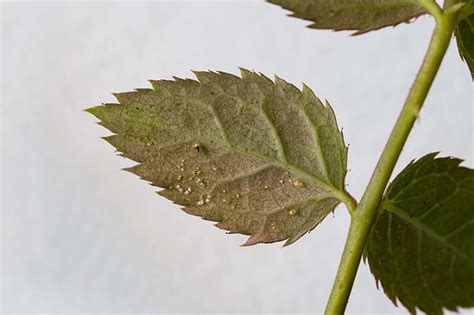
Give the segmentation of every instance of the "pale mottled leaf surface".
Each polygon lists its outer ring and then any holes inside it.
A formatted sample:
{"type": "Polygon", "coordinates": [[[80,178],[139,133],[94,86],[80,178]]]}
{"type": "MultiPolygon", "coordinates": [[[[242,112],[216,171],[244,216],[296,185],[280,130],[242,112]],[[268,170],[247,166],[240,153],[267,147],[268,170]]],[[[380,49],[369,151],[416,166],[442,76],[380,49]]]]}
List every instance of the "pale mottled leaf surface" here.
{"type": "Polygon", "coordinates": [[[230,232],[251,235],[245,245],[286,240],[289,245],[319,224],[339,203],[338,197],[344,191],[347,151],[330,105],[324,106],[308,87],[304,86],[303,91],[277,77],[274,82],[262,75],[242,69],[242,78],[227,73],[195,72],[199,81],[184,79],[150,81],[154,89],[141,89],[131,92],[114,94],[120,104],[107,104],[87,110],[100,119],[100,123],[116,135],[104,138],[125,156],[139,163],[128,170],[157,186],[164,188],[160,194],[182,206],[185,212],[218,222],[217,226],[230,232]]]}
{"type": "Polygon", "coordinates": [[[460,21],[455,31],[456,40],[461,58],[465,61],[470,71],[472,79],[474,80],[474,13],[460,21]]]}
{"type": "Polygon", "coordinates": [[[375,277],[382,285],[385,292],[394,303],[398,299],[412,314],[416,312],[416,307],[429,314],[442,314],[444,309],[455,310],[459,307],[474,307],[474,170],[459,166],[461,160],[453,158],[435,158],[437,154],[430,154],[407,166],[389,186],[380,215],[370,235],[366,249],[366,254],[371,270],[375,277]]]}
{"type": "Polygon", "coordinates": [[[427,13],[418,0],[266,0],[269,2],[280,6],[285,9],[292,11],[292,16],[313,22],[307,27],[318,29],[330,29],[338,31],[345,30],[352,30],[357,32],[354,34],[360,34],[388,26],[394,26],[404,22],[408,22],[414,18],[427,13]]]}

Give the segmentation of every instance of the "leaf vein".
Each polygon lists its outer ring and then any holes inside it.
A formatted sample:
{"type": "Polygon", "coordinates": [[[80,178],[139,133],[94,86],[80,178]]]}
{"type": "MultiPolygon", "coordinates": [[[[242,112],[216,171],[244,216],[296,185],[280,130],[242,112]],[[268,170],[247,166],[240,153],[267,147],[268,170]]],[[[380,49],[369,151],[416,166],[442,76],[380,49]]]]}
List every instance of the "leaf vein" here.
{"type": "Polygon", "coordinates": [[[276,143],[278,154],[279,159],[284,163],[289,165],[286,155],[282,140],[276,127],[274,123],[270,118],[266,110],[264,105],[260,107],[260,112],[264,119],[270,127],[271,133],[276,143]]]}
{"type": "Polygon", "coordinates": [[[418,220],[414,218],[409,217],[403,210],[392,204],[388,203],[389,204],[384,204],[384,208],[391,213],[395,214],[400,218],[422,231],[427,235],[433,239],[441,243],[455,253],[461,257],[474,269],[474,261],[471,261],[467,255],[459,249],[449,242],[442,236],[441,236],[424,224],[418,220]]]}
{"type": "Polygon", "coordinates": [[[428,282],[424,276],[423,267],[422,269],[421,262],[421,253],[422,239],[422,235],[423,235],[421,230],[417,230],[418,234],[417,250],[417,260],[416,258],[417,269],[419,270],[419,274],[422,281],[422,284],[428,294],[428,295],[432,297],[432,301],[436,303],[436,309],[440,309],[439,304],[441,304],[437,302],[442,302],[436,297],[431,290],[431,287],[428,282]]]}
{"type": "Polygon", "coordinates": [[[301,109],[301,110],[304,116],[307,120],[310,126],[316,143],[315,148],[316,146],[316,155],[319,161],[322,168],[323,173],[327,180],[334,186],[334,182],[333,184],[329,179],[329,174],[327,164],[323,154],[321,150],[321,141],[319,133],[316,126],[313,123],[306,109],[302,108],[301,109]]]}

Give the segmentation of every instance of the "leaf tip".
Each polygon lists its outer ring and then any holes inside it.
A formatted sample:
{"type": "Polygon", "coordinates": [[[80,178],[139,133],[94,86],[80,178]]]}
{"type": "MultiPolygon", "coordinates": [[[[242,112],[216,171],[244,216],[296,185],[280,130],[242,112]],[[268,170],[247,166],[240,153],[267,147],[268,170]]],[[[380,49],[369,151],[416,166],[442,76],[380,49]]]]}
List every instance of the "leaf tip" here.
{"type": "Polygon", "coordinates": [[[179,76],[172,76],[173,80],[177,82],[183,81],[187,80],[186,79],[178,77],[179,76]]]}
{"type": "Polygon", "coordinates": [[[307,98],[313,100],[318,100],[318,99],[313,91],[308,85],[303,82],[302,84],[303,86],[302,91],[302,95],[307,98]]]}
{"type": "Polygon", "coordinates": [[[249,70],[242,67],[239,67],[240,74],[242,78],[243,79],[247,78],[251,76],[253,72],[249,70]]]}
{"type": "Polygon", "coordinates": [[[248,240],[239,246],[243,247],[247,247],[250,246],[255,245],[262,242],[262,235],[260,234],[253,234],[247,239],[248,240]]]}
{"type": "Polygon", "coordinates": [[[302,92],[296,87],[292,84],[286,81],[280,77],[276,75],[274,76],[275,80],[275,85],[280,88],[287,93],[291,91],[291,92],[295,92],[300,93],[302,92]]]}
{"type": "Polygon", "coordinates": [[[285,248],[293,244],[297,239],[289,238],[282,246],[282,248],[285,248]]]}
{"type": "Polygon", "coordinates": [[[199,82],[204,84],[210,82],[210,80],[209,76],[211,73],[210,71],[194,70],[192,70],[192,72],[196,77],[199,82]]]}
{"type": "Polygon", "coordinates": [[[282,79],[282,78],[275,74],[274,77],[275,84],[279,85],[278,84],[286,83],[286,81],[282,79]]]}
{"type": "Polygon", "coordinates": [[[121,168],[121,170],[127,172],[132,173],[136,175],[137,175],[137,169],[139,165],[139,164],[136,165],[128,167],[121,168]]]}
{"type": "Polygon", "coordinates": [[[116,138],[117,140],[117,135],[113,134],[115,135],[104,136],[100,138],[102,139],[112,145],[112,146],[117,147],[117,143],[116,138]]]}
{"type": "Polygon", "coordinates": [[[148,79],[150,80],[146,80],[151,84],[153,90],[156,91],[157,89],[157,85],[159,82],[159,80],[152,79],[148,79]]]}
{"type": "Polygon", "coordinates": [[[93,106],[95,107],[91,107],[89,108],[83,109],[83,111],[93,115],[97,117],[97,115],[100,110],[100,107],[102,106],[93,106]]]}

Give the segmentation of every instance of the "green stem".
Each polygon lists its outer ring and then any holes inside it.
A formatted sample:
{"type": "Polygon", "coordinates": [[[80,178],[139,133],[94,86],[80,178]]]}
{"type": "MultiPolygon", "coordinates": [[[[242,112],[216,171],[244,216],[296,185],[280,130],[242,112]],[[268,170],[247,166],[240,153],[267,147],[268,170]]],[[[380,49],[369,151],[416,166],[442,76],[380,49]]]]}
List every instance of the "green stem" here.
{"type": "Polygon", "coordinates": [[[456,24],[456,11],[446,9],[435,16],[436,24],[429,47],[424,60],[406,101],[379,160],[360,203],[352,214],[351,224],[342,257],[325,313],[328,315],[343,314],[345,310],[366,242],[368,236],[376,217],[377,210],[385,189],[404,145],[417,118],[448,47],[456,24]]]}

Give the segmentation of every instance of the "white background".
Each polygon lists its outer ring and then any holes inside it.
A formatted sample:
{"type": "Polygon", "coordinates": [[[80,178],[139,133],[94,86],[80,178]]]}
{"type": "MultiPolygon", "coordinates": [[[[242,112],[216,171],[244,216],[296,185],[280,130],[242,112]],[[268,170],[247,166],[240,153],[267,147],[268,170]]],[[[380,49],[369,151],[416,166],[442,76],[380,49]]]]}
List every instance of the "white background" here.
{"type": "MultiPolygon", "coordinates": [[[[110,134],[95,123],[96,119],[82,109],[114,100],[110,93],[148,86],[147,79],[169,79],[173,75],[192,78],[191,70],[220,70],[237,74],[239,65],[271,76],[276,74],[298,86],[304,81],[322,98],[331,101],[350,147],[348,188],[355,196],[360,197],[423,57],[433,25],[432,18],[422,17],[414,24],[389,28],[358,37],[350,37],[349,33],[311,30],[304,27],[308,22],[286,17],[281,8],[259,1],[215,1],[201,2],[169,1],[165,2],[99,2],[5,3],[1,4],[2,46],[1,150],[2,208],[1,240],[2,254],[2,313],[19,312],[168,312],[317,313],[323,311],[337,267],[349,221],[346,210],[341,206],[315,230],[290,247],[282,249],[279,244],[239,247],[246,237],[226,234],[199,218],[186,215],[171,203],[153,193],[153,187],[120,169],[134,163],[116,156],[112,147],[98,137],[110,134]]],[[[412,159],[433,151],[466,159],[465,165],[473,167],[473,99],[471,78],[453,43],[450,48],[420,117],[397,167],[397,172],[412,159]]],[[[405,310],[394,306],[376,286],[367,266],[362,263],[348,307],[348,314],[406,314],[405,310]]]]}

